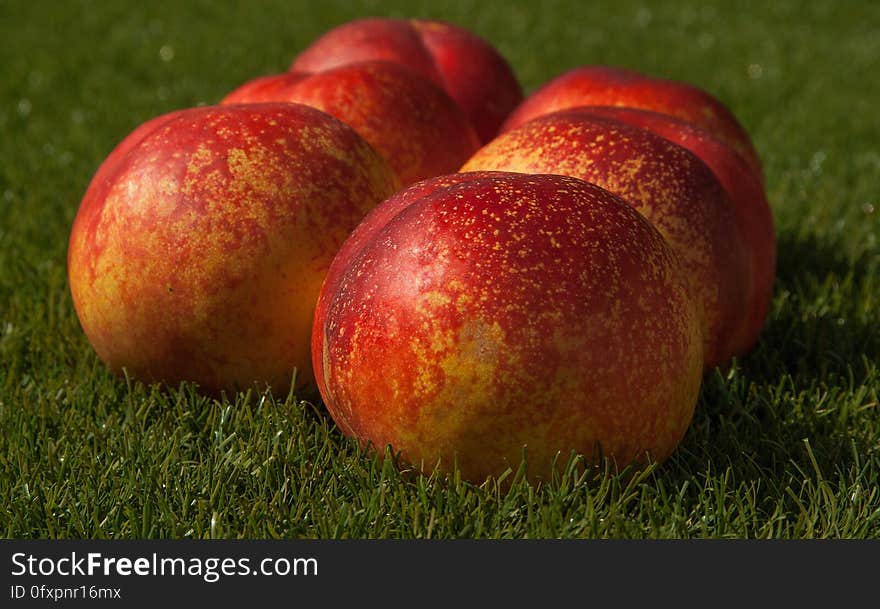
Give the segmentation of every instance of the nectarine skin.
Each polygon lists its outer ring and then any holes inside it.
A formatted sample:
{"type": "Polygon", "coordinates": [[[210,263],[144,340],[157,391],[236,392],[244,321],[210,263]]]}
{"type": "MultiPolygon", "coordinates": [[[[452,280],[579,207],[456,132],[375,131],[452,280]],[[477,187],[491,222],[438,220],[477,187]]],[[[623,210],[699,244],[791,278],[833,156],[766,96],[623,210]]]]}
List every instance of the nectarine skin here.
{"type": "Polygon", "coordinates": [[[106,190],[112,186],[112,178],[119,164],[126,154],[157,128],[163,124],[175,118],[180,111],[174,111],[150,119],[139,125],[121,141],[117,145],[105,158],[99,166],[92,178],[83,199],[103,199],[106,195],[106,190]]]}
{"type": "Polygon", "coordinates": [[[309,75],[303,73],[285,72],[286,73],[265,75],[250,80],[244,83],[225,96],[220,102],[221,105],[253,103],[268,103],[288,100],[278,99],[278,92],[291,86],[309,75]]]}
{"type": "Polygon", "coordinates": [[[437,85],[417,73],[397,64],[385,61],[367,61],[349,64],[306,76],[283,74],[248,82],[225,98],[222,103],[248,101],[294,102],[312,106],[328,113],[351,126],[385,158],[396,172],[402,184],[407,185],[426,178],[456,171],[479,146],[480,142],[469,121],[455,102],[437,85]]]}
{"type": "Polygon", "coordinates": [[[704,319],[705,353],[707,368],[727,362],[735,353],[734,340],[745,323],[745,303],[748,270],[744,242],[738,230],[731,202],[711,170],[692,153],[662,137],[620,122],[599,118],[577,109],[542,116],[504,133],[482,148],[463,166],[462,171],[495,170],[544,174],[553,173],[573,176],[601,186],[622,197],[657,227],[681,259],[704,319]]]}
{"type": "Polygon", "coordinates": [[[188,109],[156,120],[152,128],[99,176],[101,184],[87,190],[72,226],[68,254],[68,273],[74,305],[84,331],[99,357],[115,372],[127,371],[139,380],[172,384],[192,380],[208,393],[267,385],[280,392],[289,386],[295,367],[300,387],[312,380],[309,345],[314,303],[330,261],[350,231],[372,207],[395,191],[398,185],[387,163],[349,127],[318,110],[295,104],[260,104],[188,109]]]}
{"type": "Polygon", "coordinates": [[[294,59],[290,69],[297,72],[319,72],[343,65],[368,60],[393,61],[419,73],[441,86],[460,107],[471,122],[482,143],[494,137],[505,118],[523,99],[522,89],[508,63],[493,46],[479,36],[459,26],[435,20],[370,17],[351,21],[330,30],[313,42],[294,59]]]}
{"type": "Polygon", "coordinates": [[[572,450],[592,460],[607,455],[621,466],[650,457],[661,461],[675,449],[691,420],[700,384],[703,359],[699,318],[677,259],[661,235],[640,215],[609,191],[570,177],[477,172],[423,182],[386,200],[361,223],[341,249],[330,268],[316,308],[312,352],[317,383],[328,410],[343,432],[382,451],[389,444],[405,461],[429,472],[437,463],[444,472],[457,465],[464,478],[476,482],[519,466],[524,447],[531,479],[547,479],[557,455],[563,465],[572,450]]]}
{"type": "Polygon", "coordinates": [[[703,89],[683,82],[650,77],[634,71],[606,66],[583,66],[566,72],[548,82],[532,93],[509,115],[501,129],[502,132],[510,130],[538,116],[580,106],[615,106],[642,109],[669,115],[694,124],[708,131],[744,157],[763,185],[763,176],[761,162],[748,133],[727,106],[703,89]]]}
{"type": "Polygon", "coordinates": [[[744,353],[754,346],[765,323],[771,302],[776,273],[776,241],[773,214],[760,179],[742,157],[710,133],[695,125],[664,114],[631,108],[607,107],[585,107],[580,110],[596,116],[623,122],[655,133],[689,150],[702,160],[713,172],[730,197],[739,230],[745,242],[749,265],[749,285],[746,298],[747,321],[739,335],[732,339],[734,353],[744,353]]]}

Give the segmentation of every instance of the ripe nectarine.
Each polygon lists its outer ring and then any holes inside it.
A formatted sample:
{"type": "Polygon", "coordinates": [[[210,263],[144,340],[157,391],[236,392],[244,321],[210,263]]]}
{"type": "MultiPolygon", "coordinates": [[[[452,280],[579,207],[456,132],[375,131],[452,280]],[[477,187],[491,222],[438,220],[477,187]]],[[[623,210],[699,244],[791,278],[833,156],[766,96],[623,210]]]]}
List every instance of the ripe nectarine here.
{"type": "Polygon", "coordinates": [[[572,450],[594,460],[606,455],[621,466],[650,457],[661,461],[675,449],[691,420],[700,384],[703,363],[700,321],[676,255],[655,228],[618,197],[594,185],[566,176],[476,172],[436,178],[399,192],[372,211],[345,242],[330,268],[316,308],[311,350],[317,383],[328,410],[343,432],[382,451],[388,445],[419,468],[449,471],[456,463],[465,478],[476,482],[518,466],[525,448],[529,477],[546,480],[559,453],[563,465],[572,450]]]}
{"type": "Polygon", "coordinates": [[[83,329],[100,358],[114,371],[126,370],[138,379],[172,384],[194,380],[207,392],[267,385],[284,392],[297,368],[300,386],[312,379],[309,344],[314,304],[329,263],[350,231],[371,208],[398,188],[391,169],[354,130],[323,112],[297,104],[261,104],[188,109],[158,118],[126,140],[94,178],[81,203],[71,231],[68,254],[68,271],[73,301],[83,329]]]}

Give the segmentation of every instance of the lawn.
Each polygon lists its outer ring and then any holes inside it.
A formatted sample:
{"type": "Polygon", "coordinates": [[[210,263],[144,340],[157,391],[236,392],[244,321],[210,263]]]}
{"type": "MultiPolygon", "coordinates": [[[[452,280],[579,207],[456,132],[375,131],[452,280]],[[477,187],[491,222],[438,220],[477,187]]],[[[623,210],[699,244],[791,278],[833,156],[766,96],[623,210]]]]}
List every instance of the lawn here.
{"type": "Polygon", "coordinates": [[[786,0],[772,3],[600,1],[490,2],[405,2],[279,1],[253,3],[0,0],[0,501],[0,536],[22,538],[390,537],[395,538],[705,538],[879,538],[880,530],[880,146],[880,7],[878,3],[786,0]],[[422,16],[456,21],[492,42],[509,61],[527,92],[564,70],[582,64],[612,64],[700,85],[727,103],[751,134],[765,165],[767,191],[777,226],[779,265],[772,309],[758,346],[728,369],[706,374],[692,425],[672,459],[642,471],[565,471],[552,483],[535,487],[518,478],[475,486],[456,478],[420,477],[364,453],[338,431],[315,394],[281,395],[254,392],[211,399],[189,386],[165,388],[111,375],[96,357],[78,324],[67,286],[67,238],[80,199],[95,169],[112,147],[139,123],[170,110],[214,102],[251,77],[284,70],[297,52],[329,27],[363,15],[422,16]]]}

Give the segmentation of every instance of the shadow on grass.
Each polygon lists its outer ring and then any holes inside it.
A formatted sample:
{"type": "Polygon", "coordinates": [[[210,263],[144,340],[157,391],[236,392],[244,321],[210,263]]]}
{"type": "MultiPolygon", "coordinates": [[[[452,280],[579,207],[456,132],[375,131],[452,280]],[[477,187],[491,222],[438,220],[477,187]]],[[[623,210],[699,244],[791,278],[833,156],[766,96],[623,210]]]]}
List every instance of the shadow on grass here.
{"type": "Polygon", "coordinates": [[[686,479],[709,469],[730,468],[737,481],[762,480],[772,487],[794,472],[814,472],[817,467],[826,476],[842,471],[863,458],[877,442],[876,388],[880,358],[880,331],[862,306],[867,295],[865,283],[878,270],[870,252],[851,260],[841,248],[813,237],[798,239],[782,236],[779,242],[779,262],[772,315],[756,347],[728,369],[707,373],[693,421],[670,469],[674,479],[686,479]]]}
{"type": "Polygon", "coordinates": [[[868,256],[864,254],[853,259],[847,256],[843,248],[838,244],[818,239],[815,235],[799,236],[784,233],[778,236],[777,255],[777,283],[789,288],[805,280],[823,279],[829,275],[841,277],[851,273],[858,278],[866,276],[869,268],[868,256]]]}
{"type": "Polygon", "coordinates": [[[782,236],[778,245],[779,259],[773,311],[756,347],[739,362],[743,374],[758,384],[776,383],[782,376],[791,375],[799,385],[813,381],[840,378],[852,378],[856,383],[864,381],[866,373],[863,358],[873,361],[880,361],[880,334],[874,322],[858,311],[860,291],[869,274],[880,270],[872,266],[870,255],[863,255],[851,261],[837,245],[818,240],[814,237],[799,239],[782,236]]]}

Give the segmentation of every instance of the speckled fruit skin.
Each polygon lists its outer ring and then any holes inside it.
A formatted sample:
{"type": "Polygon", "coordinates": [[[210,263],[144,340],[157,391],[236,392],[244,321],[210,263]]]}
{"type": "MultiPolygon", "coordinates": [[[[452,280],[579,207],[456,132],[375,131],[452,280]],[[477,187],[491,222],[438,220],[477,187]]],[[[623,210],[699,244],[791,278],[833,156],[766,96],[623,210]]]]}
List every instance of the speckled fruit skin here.
{"type": "Polygon", "coordinates": [[[620,196],[646,217],[664,236],[681,259],[696,299],[702,309],[706,367],[713,367],[728,361],[736,352],[735,341],[746,321],[745,306],[748,267],[744,243],[738,230],[731,202],[711,170],[692,153],[662,137],[617,121],[602,119],[576,109],[542,116],[503,134],[482,148],[463,166],[462,171],[495,170],[544,174],[551,173],[573,176],[601,186],[620,196]]]}
{"type": "Polygon", "coordinates": [[[763,184],[761,162],[748,133],[724,104],[707,92],[687,83],[650,77],[633,71],[605,66],[582,66],[568,71],[553,79],[532,93],[511,113],[500,131],[508,131],[538,116],[579,106],[616,106],[643,109],[673,116],[707,130],[742,156],[755,172],[763,184]]]}
{"type": "Polygon", "coordinates": [[[311,347],[317,384],[330,413],[343,432],[381,451],[388,446],[422,471],[451,471],[455,463],[464,478],[477,483],[519,466],[525,446],[529,478],[546,481],[558,454],[563,466],[572,450],[592,460],[609,456],[620,466],[648,458],[663,460],[675,449],[691,420],[700,385],[703,361],[700,322],[676,256],[656,229],[618,197],[594,185],[566,176],[476,172],[435,178],[399,192],[372,211],[350,236],[332,263],[316,308],[311,347]]]}
{"type": "Polygon", "coordinates": [[[318,72],[346,64],[368,60],[383,60],[398,63],[418,72],[440,85],[461,108],[472,123],[481,141],[485,142],[494,137],[505,118],[523,100],[522,90],[509,64],[492,45],[472,32],[449,23],[433,20],[382,18],[371,17],[351,21],[332,29],[316,40],[294,59],[290,69],[296,72],[318,72]]]}
{"type": "Polygon", "coordinates": [[[747,320],[738,336],[733,339],[733,349],[737,354],[744,353],[754,346],[765,323],[772,297],[776,273],[777,249],[773,214],[760,179],[742,158],[729,147],[706,131],[694,125],[667,115],[637,109],[616,107],[586,107],[581,110],[596,116],[620,121],[655,133],[691,151],[711,169],[730,197],[739,229],[745,243],[749,269],[749,284],[746,298],[747,320]]]}
{"type": "Polygon", "coordinates": [[[221,103],[267,101],[300,103],[320,109],[349,124],[385,158],[396,172],[402,184],[407,185],[426,178],[456,171],[479,148],[480,142],[470,123],[456,104],[443,90],[431,81],[400,65],[383,61],[369,61],[346,65],[307,76],[283,74],[261,79],[256,84],[246,83],[239,89],[229,94],[221,103]],[[279,86],[272,85],[272,78],[283,83],[279,86]]]}
{"type": "Polygon", "coordinates": [[[71,230],[68,253],[68,272],[73,301],[83,329],[99,357],[116,373],[123,370],[145,382],[196,381],[207,394],[265,384],[280,392],[288,388],[296,367],[299,387],[312,382],[309,342],[314,306],[327,267],[349,232],[372,207],[395,191],[399,184],[385,161],[348,126],[315,109],[295,104],[261,104],[188,109],[155,119],[126,138],[96,173],[82,201],[71,230]]]}
{"type": "Polygon", "coordinates": [[[129,134],[113,149],[99,166],[90,182],[85,198],[104,198],[108,189],[112,183],[111,177],[125,155],[148,135],[161,125],[177,117],[181,111],[173,111],[153,118],[139,125],[129,134]]]}

